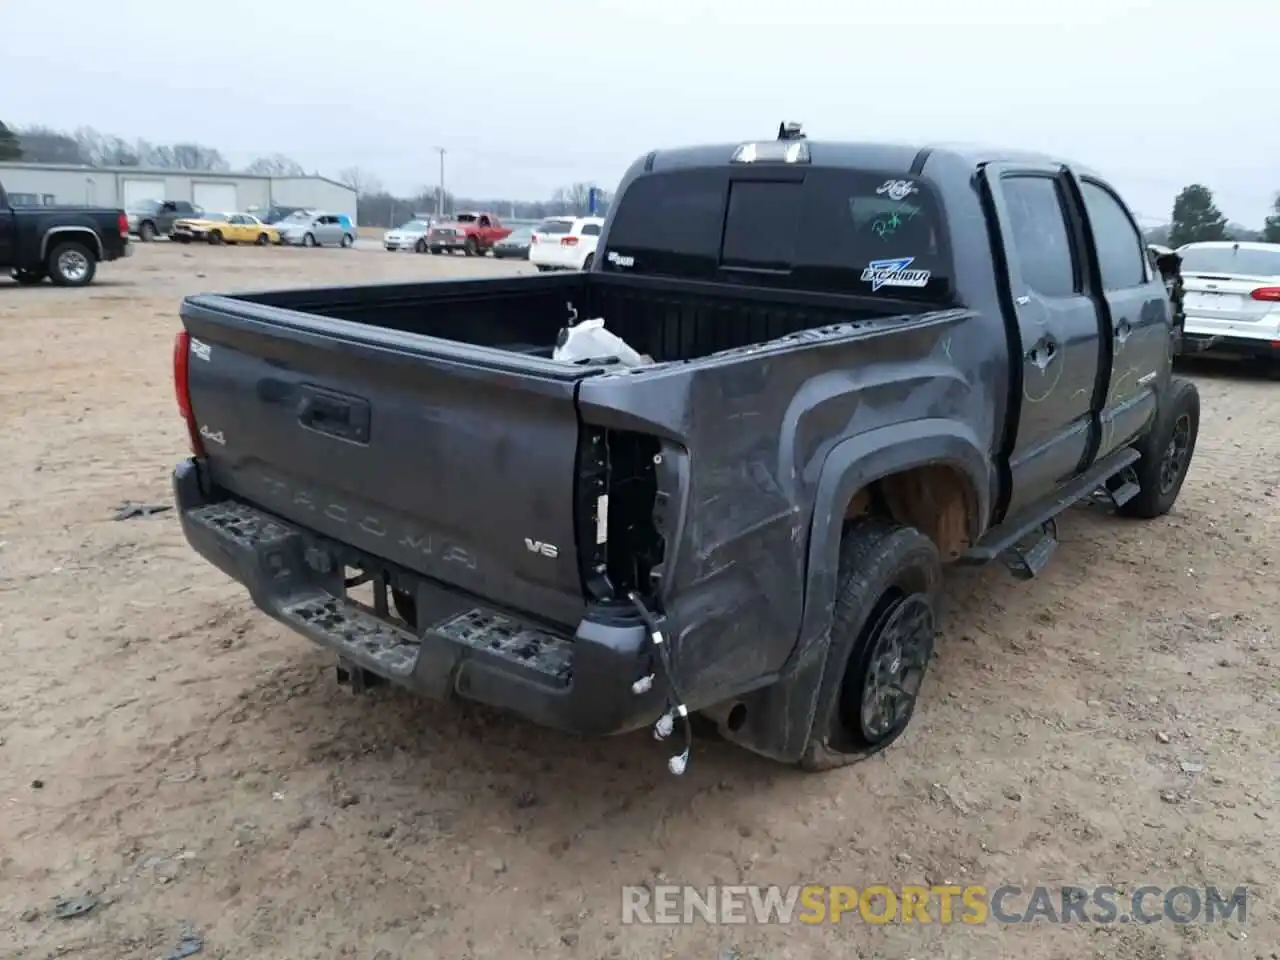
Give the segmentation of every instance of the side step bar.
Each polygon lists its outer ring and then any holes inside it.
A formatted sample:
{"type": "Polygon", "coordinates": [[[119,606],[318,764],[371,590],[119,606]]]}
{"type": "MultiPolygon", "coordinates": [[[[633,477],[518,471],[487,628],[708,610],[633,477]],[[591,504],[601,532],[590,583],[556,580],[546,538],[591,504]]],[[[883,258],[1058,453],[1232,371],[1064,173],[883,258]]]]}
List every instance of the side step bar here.
{"type": "Polygon", "coordinates": [[[1113,505],[1119,506],[1136,496],[1140,489],[1132,477],[1132,466],[1141,456],[1134,448],[1124,448],[1101,461],[1060,489],[1055,497],[1047,503],[1037,503],[990,530],[982,539],[959,558],[958,565],[979,566],[1001,558],[1018,579],[1031,579],[1044,568],[1057,546],[1055,518],[1069,507],[1102,491],[1113,505]],[[1107,481],[1119,475],[1123,481],[1113,490],[1107,486],[1107,481]]]}

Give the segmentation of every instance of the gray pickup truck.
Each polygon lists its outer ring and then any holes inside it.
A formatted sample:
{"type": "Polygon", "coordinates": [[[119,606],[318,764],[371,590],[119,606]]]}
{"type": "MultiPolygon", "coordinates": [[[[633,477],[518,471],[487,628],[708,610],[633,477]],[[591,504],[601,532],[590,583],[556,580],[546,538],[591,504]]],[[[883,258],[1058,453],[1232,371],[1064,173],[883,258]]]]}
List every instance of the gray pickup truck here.
{"type": "Polygon", "coordinates": [[[592,270],[585,273],[200,296],[183,301],[174,372],[192,449],[172,481],[183,528],[193,548],[245,587],[262,610],[337,654],[340,678],[359,688],[386,679],[435,697],[463,696],[578,734],[606,735],[653,725],[659,738],[682,728],[687,742],[670,769],[685,769],[692,714],[708,719],[728,741],[806,770],[839,766],[883,749],[907,728],[934,646],[943,566],[1003,560],[1017,577],[1033,578],[1056,548],[1056,518],[1085,500],[1136,518],[1156,518],[1173,507],[1193,456],[1201,410],[1195,385],[1170,374],[1180,332],[1168,290],[1125,203],[1099,175],[1055,158],[1017,152],[812,141],[785,124],[776,139],[657,151],[640,158],[621,181],[592,270]],[[555,360],[552,350],[572,319],[598,318],[650,363],[555,360]]]}
{"type": "Polygon", "coordinates": [[[172,233],[175,222],[180,219],[200,217],[204,209],[186,201],[141,200],[127,210],[130,232],[144,242],[154,241],[158,236],[168,236],[172,233]]]}

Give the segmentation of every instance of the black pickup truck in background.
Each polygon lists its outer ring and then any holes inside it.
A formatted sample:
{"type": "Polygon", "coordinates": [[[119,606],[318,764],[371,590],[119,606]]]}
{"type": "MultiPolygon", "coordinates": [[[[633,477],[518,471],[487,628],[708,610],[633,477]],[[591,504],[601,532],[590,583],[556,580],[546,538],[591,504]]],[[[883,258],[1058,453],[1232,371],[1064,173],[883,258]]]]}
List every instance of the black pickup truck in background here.
{"type": "Polygon", "coordinates": [[[37,284],[48,278],[60,286],[83,286],[92,282],[99,262],[115,260],[132,254],[127,216],[123,210],[83,206],[12,207],[3,188],[0,184],[0,269],[8,269],[16,281],[23,284],[37,284]]]}
{"type": "Polygon", "coordinates": [[[1132,517],[1156,518],[1173,507],[1194,452],[1200,414],[1195,386],[1170,374],[1179,335],[1168,294],[1129,210],[1103,178],[1053,158],[1021,153],[810,141],[786,126],[776,140],[658,151],[638,160],[621,182],[589,273],[188,297],[175,350],[175,381],[193,452],[173,476],[182,527],[193,548],[242,584],[264,611],[338,654],[340,677],[358,687],[386,679],[437,697],[461,695],[579,734],[612,734],[653,724],[661,737],[699,712],[729,740],[774,759],[822,770],[883,749],[907,727],[933,649],[942,566],[1003,560],[1018,577],[1033,578],[1057,545],[1055,519],[1073,504],[1092,500],[1132,517]],[[572,319],[598,318],[652,364],[553,360],[553,343],[572,319]]]}

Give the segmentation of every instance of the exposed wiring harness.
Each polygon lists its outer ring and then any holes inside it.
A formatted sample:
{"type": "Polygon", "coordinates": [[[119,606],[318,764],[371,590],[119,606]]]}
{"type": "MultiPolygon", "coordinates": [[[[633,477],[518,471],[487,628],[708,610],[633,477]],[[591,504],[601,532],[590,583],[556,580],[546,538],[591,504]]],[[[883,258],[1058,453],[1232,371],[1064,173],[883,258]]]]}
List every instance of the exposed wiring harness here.
{"type": "MultiPolygon", "coordinates": [[[[683,721],[685,746],[683,752],[669,758],[668,769],[675,775],[682,775],[687,768],[692,748],[692,727],[687,706],[676,685],[667,642],[653,614],[646,606],[637,591],[632,590],[628,596],[645,624],[671,698],[675,702],[654,725],[654,739],[664,740],[673,733],[676,719],[683,721]]],[[[647,691],[652,685],[652,676],[640,679],[632,688],[637,694],[647,691]]]]}

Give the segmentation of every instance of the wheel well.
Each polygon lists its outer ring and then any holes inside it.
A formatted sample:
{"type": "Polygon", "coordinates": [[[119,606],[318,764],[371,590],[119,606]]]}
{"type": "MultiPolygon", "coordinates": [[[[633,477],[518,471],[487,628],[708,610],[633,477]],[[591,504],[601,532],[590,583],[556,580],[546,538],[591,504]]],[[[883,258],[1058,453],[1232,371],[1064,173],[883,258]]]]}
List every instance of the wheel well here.
{"type": "Polygon", "coordinates": [[[71,228],[57,228],[47,233],[44,238],[41,261],[47,260],[49,253],[59,244],[65,242],[74,242],[82,244],[96,259],[100,260],[102,255],[101,241],[94,231],[86,227],[73,227],[71,228]]]}
{"type": "Polygon", "coordinates": [[[852,519],[865,515],[882,516],[915,528],[933,541],[944,562],[957,559],[972,543],[971,535],[977,500],[970,480],[961,470],[948,464],[929,464],[893,473],[874,481],[854,494],[845,510],[845,519],[852,519]]]}

